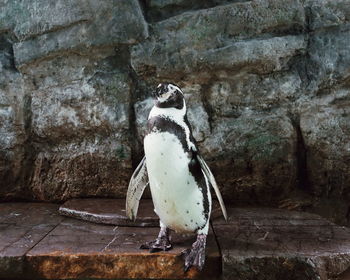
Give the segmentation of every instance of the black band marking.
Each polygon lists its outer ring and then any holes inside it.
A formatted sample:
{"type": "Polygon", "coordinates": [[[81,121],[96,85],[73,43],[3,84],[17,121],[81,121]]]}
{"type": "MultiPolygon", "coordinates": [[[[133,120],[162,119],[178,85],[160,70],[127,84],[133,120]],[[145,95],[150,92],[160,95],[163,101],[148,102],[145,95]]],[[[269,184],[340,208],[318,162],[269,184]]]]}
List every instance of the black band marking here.
{"type": "Polygon", "coordinates": [[[159,116],[155,116],[148,120],[148,133],[150,133],[154,131],[164,132],[168,132],[175,135],[180,141],[185,152],[189,152],[189,147],[186,140],[186,136],[185,129],[175,122],[168,118],[161,117],[159,116]]]}
{"type": "Polygon", "coordinates": [[[192,128],[188,120],[187,115],[188,114],[185,114],[184,119],[185,124],[188,126],[190,133],[190,140],[193,144],[194,143],[195,146],[198,151],[197,147],[197,144],[195,138],[193,136],[192,128]]]}
{"type": "MultiPolygon", "coordinates": [[[[209,211],[210,209],[209,204],[208,191],[208,186],[205,179],[199,160],[197,158],[197,152],[192,150],[191,151],[191,160],[188,165],[190,173],[191,173],[195,180],[203,195],[203,205],[204,209],[203,213],[205,217],[206,222],[209,217],[209,211]]],[[[204,225],[199,228],[200,229],[204,228],[206,224],[206,223],[204,225]]]]}

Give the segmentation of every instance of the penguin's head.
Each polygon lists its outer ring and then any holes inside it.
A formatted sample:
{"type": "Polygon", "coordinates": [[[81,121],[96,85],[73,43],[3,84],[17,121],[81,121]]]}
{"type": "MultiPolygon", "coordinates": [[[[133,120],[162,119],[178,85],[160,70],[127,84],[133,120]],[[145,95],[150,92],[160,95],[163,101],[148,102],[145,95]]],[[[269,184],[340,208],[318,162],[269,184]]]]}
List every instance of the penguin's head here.
{"type": "Polygon", "coordinates": [[[183,93],[179,87],[174,84],[168,83],[160,83],[157,87],[154,93],[155,100],[155,104],[157,107],[164,108],[173,108],[182,109],[184,105],[184,97],[183,93]]]}

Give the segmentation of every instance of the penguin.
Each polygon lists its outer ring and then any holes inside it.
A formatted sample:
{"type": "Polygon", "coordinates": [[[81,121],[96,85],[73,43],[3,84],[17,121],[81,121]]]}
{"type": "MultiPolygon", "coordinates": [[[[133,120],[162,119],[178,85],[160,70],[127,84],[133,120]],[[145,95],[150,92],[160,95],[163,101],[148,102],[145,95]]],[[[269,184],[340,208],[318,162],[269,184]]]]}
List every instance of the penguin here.
{"type": "Polygon", "coordinates": [[[200,154],[189,123],[187,117],[186,104],[182,90],[174,84],[168,83],[160,83],[153,94],[154,100],[154,105],[150,112],[148,119],[148,131],[144,139],[144,149],[145,155],[133,173],[129,183],[126,200],[126,213],[128,218],[132,220],[136,219],[139,203],[144,190],[149,184],[155,211],[160,220],[160,231],[158,237],[154,240],[141,245],[140,249],[147,249],[152,252],[171,250],[172,246],[170,239],[170,230],[181,233],[196,233],[197,237],[191,248],[182,252],[185,262],[183,270],[187,271],[192,265],[202,271],[205,261],[205,249],[209,226],[209,222],[212,205],[210,186],[213,187],[220,204],[225,220],[227,220],[227,212],[221,195],[213,174],[200,154]]]}

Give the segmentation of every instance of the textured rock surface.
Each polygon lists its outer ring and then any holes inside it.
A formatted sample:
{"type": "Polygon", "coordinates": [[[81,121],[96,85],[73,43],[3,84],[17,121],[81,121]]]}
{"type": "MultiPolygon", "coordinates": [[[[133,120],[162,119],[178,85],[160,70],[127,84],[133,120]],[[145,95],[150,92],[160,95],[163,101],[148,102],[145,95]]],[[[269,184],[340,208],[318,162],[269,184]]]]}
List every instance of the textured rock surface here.
{"type": "Polygon", "coordinates": [[[49,56],[62,51],[83,51],[92,46],[99,46],[123,44],[131,44],[143,39],[147,36],[147,26],[143,18],[141,10],[136,0],[129,1],[123,0],[116,3],[113,1],[104,1],[102,4],[95,1],[70,2],[67,6],[65,1],[44,1],[40,0],[31,2],[16,1],[8,3],[6,11],[9,13],[8,17],[19,14],[21,17],[16,19],[14,30],[15,35],[22,40],[14,45],[15,57],[17,65],[21,65],[42,57],[49,56]],[[62,13],[63,17],[56,17],[62,13]]]}
{"type": "Polygon", "coordinates": [[[266,208],[254,209],[228,208],[229,218],[228,224],[222,220],[214,221],[215,233],[222,252],[223,270],[223,279],[258,279],[267,279],[271,280],[280,279],[316,280],[343,279],[350,267],[350,245],[349,240],[350,232],[349,228],[337,226],[317,215],[293,211],[279,210],[266,208]]]}
{"type": "Polygon", "coordinates": [[[92,57],[87,57],[76,55],[57,58],[28,67],[27,73],[35,82],[31,97],[31,129],[32,137],[36,140],[35,147],[38,152],[35,158],[32,183],[30,187],[32,192],[36,198],[47,200],[64,199],[68,197],[87,196],[91,195],[108,196],[124,195],[125,189],[114,188],[115,185],[125,186],[131,170],[131,145],[129,139],[129,120],[130,116],[129,107],[131,95],[131,81],[120,60],[121,55],[108,48],[91,53],[92,57]],[[57,66],[62,69],[57,72],[57,66]],[[42,141],[48,144],[43,146],[42,141]],[[49,75],[43,73],[49,71],[49,75]]]}
{"type": "Polygon", "coordinates": [[[76,197],[97,196],[124,197],[130,173],[142,156],[142,139],[145,132],[145,124],[152,101],[149,97],[151,91],[159,81],[174,81],[184,89],[188,103],[190,121],[201,150],[214,172],[226,199],[237,203],[257,205],[279,205],[315,211],[344,224],[349,223],[349,192],[350,170],[349,154],[350,20],[350,1],[313,0],[293,1],[272,0],[248,1],[227,0],[193,1],[174,0],[120,1],[47,1],[41,0],[19,1],[1,1],[0,18],[0,199],[20,198],[53,201],[60,201],[76,197]],[[300,196],[305,198],[301,204],[294,200],[300,196]],[[290,203],[278,203],[290,198],[290,203]]]}
{"type": "Polygon", "coordinates": [[[189,75],[196,71],[212,71],[219,70],[242,71],[246,70],[264,73],[281,69],[288,59],[305,48],[304,36],[280,36],[271,38],[271,33],[264,41],[259,38],[269,32],[274,33],[291,34],[300,33],[305,23],[304,11],[299,1],[289,1],[287,5],[281,1],[264,1],[259,5],[254,2],[250,2],[219,6],[215,8],[179,15],[152,25],[152,33],[148,40],[132,49],[132,65],[139,74],[174,78],[174,73],[186,79],[183,75],[189,75]]]}

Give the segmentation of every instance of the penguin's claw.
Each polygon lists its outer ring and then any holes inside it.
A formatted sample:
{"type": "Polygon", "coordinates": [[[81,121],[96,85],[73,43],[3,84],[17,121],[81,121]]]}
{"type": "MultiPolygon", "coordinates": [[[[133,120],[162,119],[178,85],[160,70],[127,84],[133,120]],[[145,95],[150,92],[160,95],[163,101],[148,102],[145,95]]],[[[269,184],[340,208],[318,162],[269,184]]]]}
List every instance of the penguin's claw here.
{"type": "Polygon", "coordinates": [[[146,243],[141,245],[140,248],[141,249],[149,249],[149,252],[152,253],[162,251],[167,251],[171,249],[172,249],[172,244],[171,244],[169,239],[164,237],[159,237],[155,240],[150,242],[146,242],[146,243]]]}
{"type": "Polygon", "coordinates": [[[184,271],[186,272],[193,266],[197,267],[200,271],[203,269],[205,261],[205,251],[206,239],[206,235],[202,235],[202,236],[199,235],[196,242],[192,244],[192,249],[188,249],[184,250],[181,254],[184,258],[185,262],[184,271]]]}

